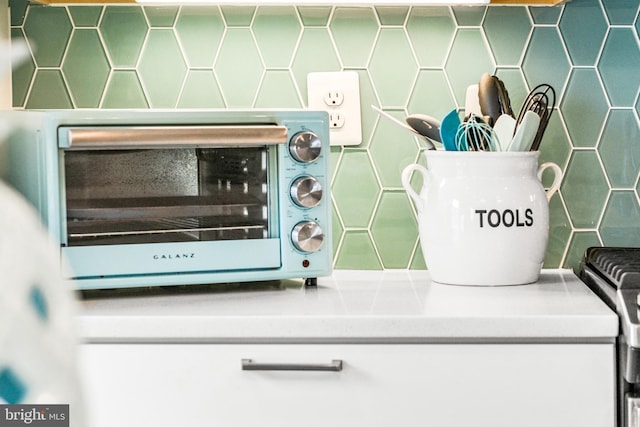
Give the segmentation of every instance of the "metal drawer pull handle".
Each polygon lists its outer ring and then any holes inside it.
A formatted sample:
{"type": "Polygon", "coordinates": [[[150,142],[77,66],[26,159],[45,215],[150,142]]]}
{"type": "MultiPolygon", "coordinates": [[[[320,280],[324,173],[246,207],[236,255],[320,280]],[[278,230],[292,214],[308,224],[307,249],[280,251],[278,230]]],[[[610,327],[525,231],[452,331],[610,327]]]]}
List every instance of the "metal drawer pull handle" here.
{"type": "Polygon", "coordinates": [[[242,370],[247,371],[327,371],[338,372],[342,370],[343,362],[342,360],[333,360],[329,363],[323,364],[306,364],[302,363],[298,364],[294,363],[260,363],[256,362],[251,359],[242,359],[242,370]]]}

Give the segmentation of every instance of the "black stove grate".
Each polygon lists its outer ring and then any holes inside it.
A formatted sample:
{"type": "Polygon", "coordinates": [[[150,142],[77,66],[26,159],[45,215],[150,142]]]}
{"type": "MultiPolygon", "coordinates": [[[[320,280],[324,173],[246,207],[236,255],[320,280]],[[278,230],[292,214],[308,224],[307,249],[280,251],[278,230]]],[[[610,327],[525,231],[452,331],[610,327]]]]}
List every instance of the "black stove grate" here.
{"type": "Polygon", "coordinates": [[[618,288],[640,288],[640,248],[606,247],[593,247],[586,250],[584,262],[612,285],[618,288]]]}

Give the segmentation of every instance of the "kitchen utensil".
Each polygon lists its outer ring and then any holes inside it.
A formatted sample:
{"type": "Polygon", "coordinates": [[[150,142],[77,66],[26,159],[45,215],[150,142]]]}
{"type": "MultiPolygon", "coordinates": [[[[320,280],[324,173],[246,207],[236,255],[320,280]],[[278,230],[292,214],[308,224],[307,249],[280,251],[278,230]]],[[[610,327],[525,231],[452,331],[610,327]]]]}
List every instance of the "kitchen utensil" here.
{"type": "MultiPolygon", "coordinates": [[[[374,105],[371,105],[372,108],[382,116],[404,129],[407,130],[413,134],[423,137],[427,146],[427,149],[431,150],[435,150],[436,148],[432,141],[420,133],[415,129],[407,124],[399,120],[393,116],[374,105]]],[[[441,141],[440,140],[439,134],[437,141],[441,141]]]]}
{"type": "Polygon", "coordinates": [[[531,148],[539,128],[541,118],[534,111],[527,111],[525,114],[523,119],[518,126],[515,134],[508,148],[508,151],[529,151],[531,148]]]}
{"type": "Polygon", "coordinates": [[[423,254],[432,280],[444,284],[493,286],[531,283],[538,279],[546,251],[549,226],[549,213],[548,202],[560,185],[562,171],[555,163],[546,163],[538,167],[539,152],[520,152],[482,153],[431,151],[425,153],[427,167],[417,164],[408,165],[402,172],[402,184],[418,210],[419,236],[423,254]],[[541,182],[542,172],[550,167],[555,172],[554,181],[546,194],[541,182]],[[414,170],[422,174],[423,182],[419,195],[410,185],[414,170]]]}
{"type": "Polygon", "coordinates": [[[503,114],[498,117],[493,127],[498,142],[502,151],[507,151],[515,133],[516,119],[511,116],[507,114],[503,114]]]}
{"type": "Polygon", "coordinates": [[[414,114],[407,116],[406,123],[421,135],[435,141],[441,142],[440,131],[439,133],[441,124],[440,121],[430,116],[423,114],[414,114]]]}
{"type": "Polygon", "coordinates": [[[460,118],[456,109],[454,109],[445,116],[441,122],[440,131],[441,141],[445,149],[449,151],[456,151],[457,149],[455,140],[457,131],[461,124],[460,118]]]}
{"type": "Polygon", "coordinates": [[[466,121],[460,124],[456,133],[456,147],[458,151],[499,151],[500,148],[497,142],[497,138],[492,128],[480,117],[472,114],[466,121]]]}
{"type": "Polygon", "coordinates": [[[481,111],[483,116],[488,116],[490,119],[488,124],[493,125],[497,119],[502,113],[502,108],[500,102],[500,98],[498,89],[498,85],[495,78],[487,73],[484,73],[481,77],[478,86],[478,98],[481,111]]]}
{"type": "Polygon", "coordinates": [[[501,105],[502,113],[510,116],[514,117],[510,99],[508,92],[502,80],[500,80],[497,76],[493,76],[497,84],[499,100],[501,105]]]}
{"type": "Polygon", "coordinates": [[[531,146],[531,150],[538,150],[541,141],[555,106],[556,99],[555,92],[552,86],[543,83],[531,90],[525,100],[518,115],[517,126],[524,118],[527,111],[534,111],[540,118],[540,123],[536,134],[531,146]]]}
{"type": "Polygon", "coordinates": [[[465,114],[467,117],[473,114],[481,116],[482,115],[482,111],[480,107],[478,95],[478,84],[474,84],[467,87],[466,95],[465,100],[465,114]]]}

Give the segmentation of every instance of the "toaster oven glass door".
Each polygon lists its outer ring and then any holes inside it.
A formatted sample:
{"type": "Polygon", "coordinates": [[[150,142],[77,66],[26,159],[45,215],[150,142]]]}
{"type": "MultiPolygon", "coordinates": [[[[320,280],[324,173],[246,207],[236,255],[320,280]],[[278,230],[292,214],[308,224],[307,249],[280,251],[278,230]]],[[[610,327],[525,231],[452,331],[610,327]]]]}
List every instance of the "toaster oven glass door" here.
{"type": "MultiPolygon", "coordinates": [[[[94,249],[96,257],[115,245],[123,251],[138,249],[142,245],[155,244],[155,253],[181,254],[181,245],[208,242],[251,241],[254,248],[264,247],[257,241],[273,241],[278,238],[277,217],[277,200],[273,200],[277,186],[275,166],[277,162],[276,145],[286,142],[286,129],[270,125],[267,132],[259,131],[238,134],[227,127],[146,128],[100,129],[73,128],[66,131],[61,152],[64,176],[66,222],[63,226],[66,241],[62,242],[70,256],[89,253],[85,249],[94,249]]],[[[242,246],[217,244],[218,254],[228,246],[242,252],[242,246]]],[[[126,271],[117,271],[110,274],[136,274],[136,265],[126,271]]],[[[280,265],[279,258],[271,256],[268,262],[273,267],[280,265]]],[[[105,275],[99,270],[85,273],[105,275]]],[[[219,261],[229,267],[229,262],[219,261]]],[[[197,265],[193,269],[204,268],[197,265]]]]}

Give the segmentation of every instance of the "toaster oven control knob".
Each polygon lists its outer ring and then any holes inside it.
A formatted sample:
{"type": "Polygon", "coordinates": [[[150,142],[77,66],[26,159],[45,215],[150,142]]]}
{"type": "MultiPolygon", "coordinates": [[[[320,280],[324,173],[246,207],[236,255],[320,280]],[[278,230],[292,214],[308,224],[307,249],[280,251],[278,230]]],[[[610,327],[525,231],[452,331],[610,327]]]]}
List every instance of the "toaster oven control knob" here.
{"type": "Polygon", "coordinates": [[[308,208],[312,208],[318,205],[322,198],[323,192],[321,184],[315,177],[309,176],[304,176],[296,179],[293,183],[290,190],[291,196],[294,203],[301,207],[308,208]]]}
{"type": "Polygon", "coordinates": [[[309,131],[303,131],[294,135],[289,142],[289,150],[292,157],[299,162],[308,163],[315,161],[320,155],[322,147],[322,142],[318,136],[314,133],[309,131]]]}
{"type": "Polygon", "coordinates": [[[322,247],[324,240],[324,233],[320,226],[315,221],[304,221],[297,224],[292,231],[292,243],[300,251],[309,253],[318,251],[322,247]]]}

